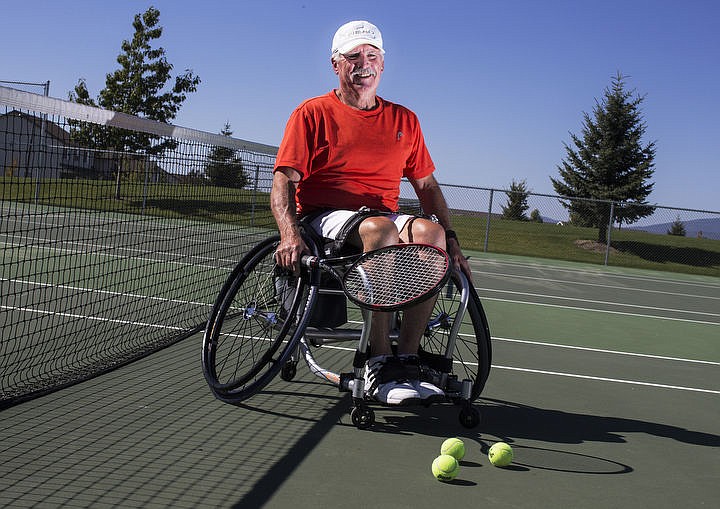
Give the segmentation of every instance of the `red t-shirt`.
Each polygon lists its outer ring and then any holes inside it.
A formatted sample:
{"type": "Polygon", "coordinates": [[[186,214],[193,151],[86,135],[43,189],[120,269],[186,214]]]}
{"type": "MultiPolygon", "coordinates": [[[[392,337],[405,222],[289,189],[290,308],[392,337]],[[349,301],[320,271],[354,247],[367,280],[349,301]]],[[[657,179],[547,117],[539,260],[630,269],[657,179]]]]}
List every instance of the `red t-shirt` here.
{"type": "Polygon", "coordinates": [[[419,122],[415,114],[405,107],[377,98],[380,106],[372,111],[357,110],[342,103],[333,92],[303,102],[290,116],[276,159],[275,169],[284,166],[291,167],[301,174],[296,196],[298,214],[303,215],[318,209],[343,209],[356,210],[363,206],[380,210],[397,211],[401,178],[418,179],[430,175],[435,168],[425,144],[419,122]]]}

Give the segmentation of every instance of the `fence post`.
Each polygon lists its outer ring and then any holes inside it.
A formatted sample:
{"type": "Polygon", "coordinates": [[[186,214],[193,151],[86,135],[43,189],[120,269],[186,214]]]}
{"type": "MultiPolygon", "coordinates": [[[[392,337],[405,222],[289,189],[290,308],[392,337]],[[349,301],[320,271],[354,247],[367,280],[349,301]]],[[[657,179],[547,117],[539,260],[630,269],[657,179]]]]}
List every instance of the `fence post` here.
{"type": "Polygon", "coordinates": [[[255,213],[257,197],[259,177],[260,165],[256,165],[254,182],[252,199],[251,208],[251,227],[255,227],[255,213]]]}
{"type": "Polygon", "coordinates": [[[614,216],[614,201],[610,201],[610,214],[608,227],[606,237],[606,250],[605,254],[604,265],[607,266],[608,264],[609,256],[611,245],[611,241],[612,235],[611,235],[614,216]]]}
{"type": "Polygon", "coordinates": [[[145,169],[144,176],[143,195],[141,215],[145,214],[147,200],[149,179],[148,173],[149,171],[149,156],[144,155],[145,159],[144,164],[145,169]]]}
{"type": "MultiPolygon", "coordinates": [[[[39,147],[40,145],[40,152],[38,160],[38,167],[35,173],[36,182],[34,202],[37,206],[40,198],[41,184],[41,174],[44,178],[47,174],[45,166],[47,161],[47,157],[46,153],[47,149],[46,132],[46,125],[48,116],[47,113],[43,113],[41,117],[42,118],[41,125],[39,147]]],[[[50,82],[48,79],[43,85],[45,97],[49,97],[49,92],[50,82]]]]}
{"type": "Polygon", "coordinates": [[[489,205],[488,210],[486,225],[485,239],[484,244],[484,252],[488,252],[488,242],[490,230],[490,221],[492,210],[493,197],[494,193],[494,189],[490,189],[489,205]]]}

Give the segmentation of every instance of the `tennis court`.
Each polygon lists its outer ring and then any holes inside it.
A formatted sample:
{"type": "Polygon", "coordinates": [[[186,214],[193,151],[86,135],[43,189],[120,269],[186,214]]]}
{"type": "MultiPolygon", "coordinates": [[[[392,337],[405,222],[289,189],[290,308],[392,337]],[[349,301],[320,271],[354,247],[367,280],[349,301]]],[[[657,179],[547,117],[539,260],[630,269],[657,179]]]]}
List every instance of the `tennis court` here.
{"type": "MultiPolygon", "coordinates": [[[[199,334],[97,378],[2,411],[1,429],[0,499],[5,506],[130,507],[464,507],[468,506],[505,507],[668,507],[713,505],[720,494],[717,476],[720,466],[718,420],[720,413],[720,282],[716,278],[631,270],[468,252],[494,338],[493,370],[480,402],[484,421],[474,431],[460,427],[455,407],[397,409],[376,408],[377,423],[373,431],[358,431],[348,419],[349,397],[322,383],[301,366],[295,383],[276,381],[241,408],[223,404],[212,398],[201,373],[199,334]],[[438,483],[429,472],[443,438],[462,436],[469,450],[453,483],[438,483]],[[489,444],[504,439],[515,448],[515,463],[507,469],[492,468],[484,454],[489,444]]],[[[351,353],[341,348],[326,348],[317,355],[328,362],[350,362],[351,353]]],[[[143,322],[121,305],[108,307],[107,319],[143,322]]],[[[104,310],[92,309],[84,318],[97,320],[104,310]]],[[[148,267],[177,261],[153,258],[148,267]]],[[[167,241],[172,246],[188,236],[187,232],[167,241]]],[[[97,246],[96,256],[106,256],[108,246],[97,246]]],[[[147,231],[161,232],[154,219],[147,231]]],[[[226,266],[239,254],[227,253],[226,266]]],[[[155,324],[173,326],[159,317],[155,324]]]]}

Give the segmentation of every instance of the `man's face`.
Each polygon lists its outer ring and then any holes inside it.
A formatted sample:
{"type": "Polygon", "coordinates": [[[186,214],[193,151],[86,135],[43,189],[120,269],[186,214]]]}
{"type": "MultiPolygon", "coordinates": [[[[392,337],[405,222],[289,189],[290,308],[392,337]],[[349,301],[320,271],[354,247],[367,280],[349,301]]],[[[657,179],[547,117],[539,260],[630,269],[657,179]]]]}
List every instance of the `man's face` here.
{"type": "Polygon", "coordinates": [[[333,67],[336,73],[339,77],[341,89],[347,86],[355,89],[359,91],[370,92],[374,93],[378,86],[380,81],[381,75],[384,69],[384,60],[382,52],[377,48],[371,45],[365,44],[355,48],[348,53],[343,54],[338,58],[333,61],[333,67]]]}

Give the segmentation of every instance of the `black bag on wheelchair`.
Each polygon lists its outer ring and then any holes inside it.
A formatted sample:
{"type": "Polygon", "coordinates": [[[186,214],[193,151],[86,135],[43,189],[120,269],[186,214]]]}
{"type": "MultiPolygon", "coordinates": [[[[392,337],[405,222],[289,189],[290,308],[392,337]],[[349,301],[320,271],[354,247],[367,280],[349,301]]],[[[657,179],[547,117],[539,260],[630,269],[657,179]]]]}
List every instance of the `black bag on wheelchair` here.
{"type": "MultiPolygon", "coordinates": [[[[329,275],[322,273],[316,304],[309,319],[308,326],[318,328],[337,328],[347,322],[347,303],[345,295],[339,282],[329,275]]],[[[296,281],[293,275],[285,271],[278,271],[274,276],[274,299],[282,306],[281,314],[284,318],[288,316],[294,296],[296,281]]]]}
{"type": "MultiPolygon", "coordinates": [[[[347,300],[340,283],[330,275],[323,273],[321,277],[319,295],[308,324],[310,327],[325,328],[335,328],[347,323],[347,300]]],[[[366,217],[386,214],[382,212],[363,207],[343,225],[336,239],[332,240],[322,238],[309,225],[304,228],[305,233],[314,239],[318,246],[322,246],[327,256],[343,256],[358,250],[346,243],[348,237],[366,217]]],[[[305,223],[311,221],[313,216],[307,216],[300,222],[305,223]]]]}
{"type": "Polygon", "coordinates": [[[308,326],[319,328],[335,328],[347,323],[347,300],[340,284],[336,279],[324,273],[321,277],[320,287],[316,303],[310,316],[308,326]]]}

